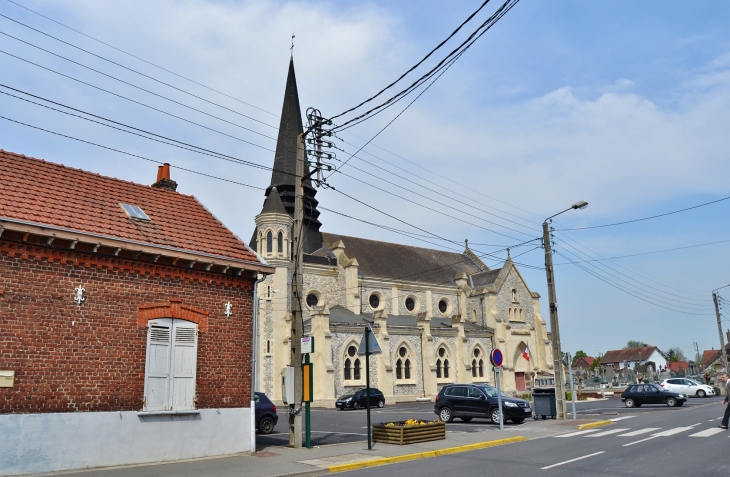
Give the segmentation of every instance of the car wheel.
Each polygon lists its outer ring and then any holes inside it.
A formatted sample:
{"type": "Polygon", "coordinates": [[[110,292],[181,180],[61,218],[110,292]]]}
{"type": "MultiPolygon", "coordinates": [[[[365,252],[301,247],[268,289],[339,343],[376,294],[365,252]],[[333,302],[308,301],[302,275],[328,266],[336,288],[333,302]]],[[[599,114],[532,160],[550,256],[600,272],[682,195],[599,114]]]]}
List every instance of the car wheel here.
{"type": "Polygon", "coordinates": [[[273,431],[274,427],[274,423],[272,417],[266,416],[261,419],[259,423],[258,428],[260,434],[269,434],[273,431]]]}
{"type": "Polygon", "coordinates": [[[666,399],[666,402],[667,406],[671,407],[675,407],[677,405],[677,401],[674,397],[670,397],[666,399]]]}
{"type": "Polygon", "coordinates": [[[634,400],[629,398],[628,397],[625,401],[625,405],[627,408],[631,408],[636,407],[636,404],[634,400]]]}
{"type": "Polygon", "coordinates": [[[451,409],[447,407],[442,407],[439,411],[439,419],[443,422],[447,423],[452,422],[453,418],[453,415],[451,409]]]}
{"type": "Polygon", "coordinates": [[[471,417],[461,417],[460,419],[464,422],[468,422],[472,421],[473,418],[471,417]]]}
{"type": "Polygon", "coordinates": [[[499,424],[500,420],[500,416],[499,409],[497,408],[493,408],[490,412],[490,419],[493,424],[499,424]]]}
{"type": "Polygon", "coordinates": [[[360,407],[359,402],[355,402],[353,405],[353,409],[358,410],[360,407]]]}
{"type": "Polygon", "coordinates": [[[512,418],[511,421],[516,424],[520,424],[524,422],[525,419],[523,418],[512,418]]]}
{"type": "Polygon", "coordinates": [[[380,399],[382,400],[379,400],[377,404],[378,408],[383,408],[385,403],[384,404],[384,400],[380,399]]]}
{"type": "Polygon", "coordinates": [[[698,398],[702,398],[706,397],[706,392],[703,390],[698,390],[696,394],[698,398]]]}

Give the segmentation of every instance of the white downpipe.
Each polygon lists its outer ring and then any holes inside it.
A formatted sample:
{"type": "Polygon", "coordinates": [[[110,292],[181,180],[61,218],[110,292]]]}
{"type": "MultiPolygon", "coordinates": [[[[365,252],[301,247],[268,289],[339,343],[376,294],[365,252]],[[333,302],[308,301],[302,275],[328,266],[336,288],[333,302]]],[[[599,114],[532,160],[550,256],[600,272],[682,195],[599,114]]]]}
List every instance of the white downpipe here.
{"type": "Polygon", "coordinates": [[[256,380],[258,333],[258,298],[257,293],[258,285],[265,279],[264,275],[254,283],[253,292],[253,313],[252,344],[252,352],[251,385],[251,395],[250,408],[251,412],[250,427],[251,454],[256,453],[256,428],[255,405],[255,386],[256,380]]]}

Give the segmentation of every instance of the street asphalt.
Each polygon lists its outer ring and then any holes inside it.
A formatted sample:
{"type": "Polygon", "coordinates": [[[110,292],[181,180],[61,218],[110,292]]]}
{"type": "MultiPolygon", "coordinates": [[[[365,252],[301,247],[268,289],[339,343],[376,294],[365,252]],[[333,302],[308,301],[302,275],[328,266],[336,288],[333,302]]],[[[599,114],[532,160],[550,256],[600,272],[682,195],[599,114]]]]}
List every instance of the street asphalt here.
{"type": "MultiPolygon", "coordinates": [[[[366,429],[366,413],[365,409],[341,411],[334,409],[313,409],[311,413],[312,419],[312,445],[318,446],[363,441],[367,439],[366,429]]],[[[671,413],[720,400],[719,397],[701,398],[690,398],[684,406],[679,408],[670,408],[664,405],[645,405],[640,408],[627,409],[617,396],[603,400],[582,402],[576,402],[576,414],[578,418],[611,418],[626,414],[671,413]]],[[[400,421],[413,418],[428,421],[438,419],[433,409],[434,404],[430,402],[415,402],[389,405],[382,409],[371,409],[371,422],[375,424],[391,421],[400,421]]],[[[273,434],[257,437],[257,450],[263,450],[267,448],[288,445],[288,430],[285,416],[281,416],[273,434]]],[[[447,432],[485,432],[497,430],[496,426],[487,419],[475,419],[467,424],[457,419],[447,425],[447,432]]],[[[506,423],[506,427],[512,431],[517,429],[530,428],[532,421],[528,420],[521,424],[506,423]]],[[[568,402],[568,410],[572,417],[572,403],[568,402]]]]}

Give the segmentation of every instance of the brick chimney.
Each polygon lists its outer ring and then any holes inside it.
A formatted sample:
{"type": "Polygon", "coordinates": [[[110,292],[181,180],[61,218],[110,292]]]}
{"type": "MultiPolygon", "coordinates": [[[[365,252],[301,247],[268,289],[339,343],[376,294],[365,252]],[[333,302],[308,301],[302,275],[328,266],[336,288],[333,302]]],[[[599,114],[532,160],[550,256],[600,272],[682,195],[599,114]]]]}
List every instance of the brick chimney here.
{"type": "Polygon", "coordinates": [[[177,188],[177,182],[170,179],[170,163],[166,163],[158,167],[157,181],[150,187],[169,190],[175,192],[177,188]]]}

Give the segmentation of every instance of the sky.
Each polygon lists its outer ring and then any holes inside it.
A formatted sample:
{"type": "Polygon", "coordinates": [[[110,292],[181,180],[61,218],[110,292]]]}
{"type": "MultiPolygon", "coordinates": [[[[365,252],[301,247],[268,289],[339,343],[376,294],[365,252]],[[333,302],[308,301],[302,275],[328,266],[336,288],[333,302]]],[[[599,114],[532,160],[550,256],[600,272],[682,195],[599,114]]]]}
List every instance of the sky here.
{"type": "MultiPolygon", "coordinates": [[[[549,321],[543,250],[536,241],[517,246],[540,236],[542,221],[579,200],[589,201],[588,209],[564,213],[553,222],[554,258],[563,350],[595,355],[637,339],[665,350],[677,346],[691,360],[695,351],[720,347],[711,291],[730,283],[730,200],[720,200],[730,196],[730,3],[723,1],[622,1],[603,2],[522,0],[474,44],[444,75],[327,182],[372,207],[365,206],[329,189],[318,189],[324,231],[461,252],[465,238],[493,269],[502,266],[508,246],[529,288],[541,295],[542,316],[549,321]],[[662,214],[714,201],[719,202],[684,212],[622,225],[576,230],[662,214]],[[406,236],[362,221],[410,232],[406,236]]],[[[220,1],[0,0],[0,83],[72,107],[260,165],[271,166],[293,35],[295,64],[302,108],[316,107],[329,117],[355,106],[400,76],[446,37],[482,3],[477,1],[220,1]]],[[[194,195],[242,239],[249,241],[271,172],[151,141],[0,94],[0,148],[143,184],[154,183],[158,162],[169,162],[181,193],[194,195]],[[8,119],[87,141],[81,142],[13,122],[8,119]]],[[[337,135],[339,166],[399,114],[415,95],[371,119],[337,135]]],[[[417,71],[429,70],[502,4],[494,0],[417,71]]],[[[30,98],[0,86],[2,92],[30,98]]],[[[718,292],[730,299],[730,287],[718,292]]]]}

